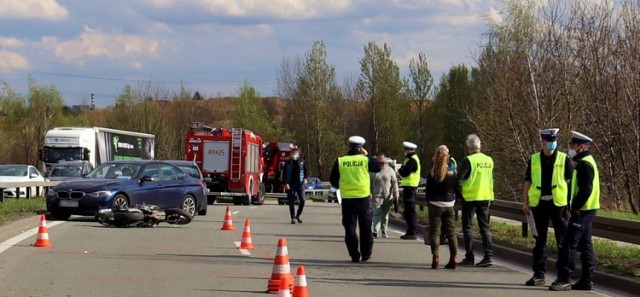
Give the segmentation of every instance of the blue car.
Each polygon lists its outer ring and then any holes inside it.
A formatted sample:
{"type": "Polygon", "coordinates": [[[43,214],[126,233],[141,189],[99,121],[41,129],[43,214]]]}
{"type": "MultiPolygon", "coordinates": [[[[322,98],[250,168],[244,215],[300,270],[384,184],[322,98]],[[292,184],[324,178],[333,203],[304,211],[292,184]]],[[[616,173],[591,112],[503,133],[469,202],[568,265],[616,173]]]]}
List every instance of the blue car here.
{"type": "Polygon", "coordinates": [[[191,177],[176,166],[165,162],[149,160],[142,161],[115,161],[102,164],[88,174],[85,178],[66,181],[48,190],[46,201],[47,209],[53,219],[58,220],[66,220],[72,215],[82,215],[93,216],[101,208],[119,206],[133,206],[145,204],[158,205],[161,209],[174,208],[181,208],[187,211],[192,215],[199,214],[206,214],[207,205],[206,188],[200,179],[191,177]]]}
{"type": "Polygon", "coordinates": [[[305,185],[305,189],[312,190],[317,190],[324,189],[324,186],[322,180],[316,177],[309,177],[307,180],[307,184],[305,185]]]}

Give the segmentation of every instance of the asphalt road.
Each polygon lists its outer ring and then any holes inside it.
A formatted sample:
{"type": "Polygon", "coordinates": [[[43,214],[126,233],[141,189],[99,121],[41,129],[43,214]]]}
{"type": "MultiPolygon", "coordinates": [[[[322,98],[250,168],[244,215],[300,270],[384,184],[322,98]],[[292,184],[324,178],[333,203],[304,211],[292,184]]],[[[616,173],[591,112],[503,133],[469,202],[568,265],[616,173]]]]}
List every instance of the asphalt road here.
{"type": "MultiPolygon", "coordinates": [[[[336,203],[309,202],[303,216],[304,224],[290,225],[288,217],[288,208],[269,201],[266,206],[237,206],[232,208],[235,231],[220,231],[225,210],[224,205],[210,206],[209,215],[198,217],[189,225],[175,227],[166,224],[156,228],[131,228],[127,229],[104,227],[87,218],[75,217],[70,221],[48,228],[53,249],[32,248],[36,236],[25,234],[23,242],[0,244],[0,296],[67,296],[266,296],[267,282],[271,274],[278,238],[287,238],[291,268],[294,273],[298,265],[305,265],[311,296],[520,296],[560,295],[565,296],[595,296],[604,294],[585,292],[550,293],[546,287],[531,288],[522,285],[530,276],[529,272],[498,265],[488,268],[459,268],[455,271],[440,269],[430,270],[431,250],[420,241],[404,241],[399,239],[399,234],[392,233],[392,238],[375,240],[373,259],[366,263],[351,263],[344,244],[339,207],[336,203]],[[245,218],[251,218],[252,239],[256,249],[244,254],[236,248],[235,242],[240,242],[245,218]]],[[[37,219],[33,218],[0,228],[0,242],[8,239],[10,234],[19,235],[28,222],[37,227],[37,219]]],[[[441,255],[442,266],[446,263],[448,252],[444,245],[441,255]]]]}

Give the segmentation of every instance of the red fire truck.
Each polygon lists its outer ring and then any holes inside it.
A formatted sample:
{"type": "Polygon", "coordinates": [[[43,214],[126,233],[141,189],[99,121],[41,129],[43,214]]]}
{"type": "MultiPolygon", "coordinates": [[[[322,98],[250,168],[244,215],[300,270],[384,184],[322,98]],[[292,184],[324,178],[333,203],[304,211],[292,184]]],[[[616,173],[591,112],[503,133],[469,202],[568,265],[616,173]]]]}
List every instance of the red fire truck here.
{"type": "Polygon", "coordinates": [[[263,179],[267,192],[284,192],[284,187],[278,176],[285,163],[289,160],[290,156],[291,150],[296,147],[293,143],[283,142],[271,142],[265,145],[264,152],[265,175],[263,179]]]}
{"type": "Polygon", "coordinates": [[[248,130],[240,128],[225,129],[221,128],[213,128],[200,123],[192,123],[187,133],[185,148],[186,160],[195,161],[203,173],[209,192],[209,204],[214,203],[217,197],[232,197],[234,205],[264,204],[264,187],[262,183],[263,161],[262,155],[263,141],[261,137],[248,130]]]}

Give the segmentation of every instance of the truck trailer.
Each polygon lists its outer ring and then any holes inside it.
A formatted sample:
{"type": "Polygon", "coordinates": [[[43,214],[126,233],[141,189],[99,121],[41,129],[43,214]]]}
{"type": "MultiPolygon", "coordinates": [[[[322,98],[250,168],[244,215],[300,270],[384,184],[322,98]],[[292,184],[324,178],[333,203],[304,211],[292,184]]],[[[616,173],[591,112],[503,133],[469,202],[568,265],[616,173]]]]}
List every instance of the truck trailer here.
{"type": "Polygon", "coordinates": [[[139,160],[154,159],[155,149],[155,136],[150,134],[97,127],[58,127],[48,131],[45,136],[45,142],[43,147],[39,151],[39,160],[45,164],[46,172],[50,169],[52,165],[62,161],[77,161],[81,160],[88,161],[92,164],[94,168],[105,162],[116,160],[139,160]]]}

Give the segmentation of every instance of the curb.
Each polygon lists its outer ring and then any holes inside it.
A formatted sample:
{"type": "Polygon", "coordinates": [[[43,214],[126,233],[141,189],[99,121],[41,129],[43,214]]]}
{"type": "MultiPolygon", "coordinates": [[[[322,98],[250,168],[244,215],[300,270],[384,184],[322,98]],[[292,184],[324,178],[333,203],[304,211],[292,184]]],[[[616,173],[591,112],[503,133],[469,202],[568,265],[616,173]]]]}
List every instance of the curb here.
{"type": "MultiPolygon", "coordinates": [[[[640,292],[640,281],[629,277],[621,276],[609,273],[596,269],[594,273],[594,277],[596,280],[596,285],[598,285],[611,290],[615,290],[633,296],[640,292]]],[[[504,246],[493,244],[494,253],[499,255],[499,258],[526,266],[531,264],[532,258],[531,253],[518,250],[504,246]]],[[[406,228],[406,223],[400,219],[394,218],[390,216],[388,223],[396,227],[406,228]]],[[[557,273],[555,265],[548,265],[547,274],[555,274],[557,273]]],[[[426,229],[429,225],[424,225],[418,224],[418,229],[421,234],[425,234],[426,229]]],[[[475,245],[474,252],[483,252],[482,247],[478,245],[475,245]]],[[[577,267],[573,275],[580,275],[581,268],[577,267]]],[[[551,258],[547,259],[549,263],[555,263],[556,259],[551,258]]],[[[463,243],[463,237],[458,234],[458,241],[463,243]]],[[[580,266],[579,258],[575,266],[580,266]]]]}

